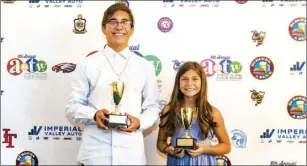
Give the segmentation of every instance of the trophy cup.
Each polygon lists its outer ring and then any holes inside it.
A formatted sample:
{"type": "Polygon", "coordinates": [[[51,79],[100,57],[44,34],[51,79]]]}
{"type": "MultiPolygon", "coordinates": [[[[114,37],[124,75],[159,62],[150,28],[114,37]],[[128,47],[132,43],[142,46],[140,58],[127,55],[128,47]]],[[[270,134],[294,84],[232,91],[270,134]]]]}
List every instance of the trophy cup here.
{"type": "Polygon", "coordinates": [[[122,98],[124,91],[125,84],[123,83],[122,82],[122,87],[120,93],[117,86],[117,82],[112,82],[112,91],[113,99],[115,107],[114,111],[112,112],[111,113],[111,114],[105,116],[110,120],[104,122],[107,127],[114,128],[127,128],[128,126],[128,119],[127,115],[125,115],[118,111],[118,106],[122,98]]]}
{"type": "Polygon", "coordinates": [[[176,148],[189,149],[196,149],[195,140],[195,139],[191,137],[188,133],[189,129],[190,129],[193,118],[193,116],[197,115],[198,108],[197,110],[196,106],[195,108],[181,108],[181,119],[183,127],[185,131],[184,135],[180,138],[177,138],[176,141],[176,148]]]}

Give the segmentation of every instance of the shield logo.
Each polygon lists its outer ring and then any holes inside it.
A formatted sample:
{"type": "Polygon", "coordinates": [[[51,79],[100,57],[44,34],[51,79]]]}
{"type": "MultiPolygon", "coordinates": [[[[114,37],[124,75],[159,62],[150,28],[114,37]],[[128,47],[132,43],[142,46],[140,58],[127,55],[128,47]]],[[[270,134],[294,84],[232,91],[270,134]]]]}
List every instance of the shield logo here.
{"type": "Polygon", "coordinates": [[[79,14],[77,19],[74,19],[74,28],[73,32],[76,34],[83,34],[87,32],[86,27],[86,18],[85,20],[81,14],[79,14]]]}

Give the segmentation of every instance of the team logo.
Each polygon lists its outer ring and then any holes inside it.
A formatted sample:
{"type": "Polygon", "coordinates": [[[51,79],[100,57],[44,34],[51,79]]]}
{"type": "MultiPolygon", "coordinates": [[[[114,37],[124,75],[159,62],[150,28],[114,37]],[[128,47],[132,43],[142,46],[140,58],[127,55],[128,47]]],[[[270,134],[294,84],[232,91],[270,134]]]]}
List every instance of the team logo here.
{"type": "Polygon", "coordinates": [[[269,58],[265,57],[256,57],[252,62],[250,66],[250,71],[253,76],[257,79],[262,80],[268,79],[273,73],[274,71],[274,67],[273,63],[269,58]]]}
{"type": "Polygon", "coordinates": [[[76,67],[76,64],[70,63],[61,63],[56,65],[55,64],[52,68],[52,71],[55,71],[57,73],[61,71],[64,73],[69,73],[74,71],[76,67]]]}
{"type": "Polygon", "coordinates": [[[266,32],[261,32],[263,31],[259,32],[258,32],[255,30],[250,32],[254,33],[252,35],[252,40],[257,43],[256,46],[257,47],[263,44],[265,38],[266,32]]]}
{"type": "Polygon", "coordinates": [[[306,39],[306,18],[300,17],[299,17],[295,19],[289,24],[289,33],[292,38],[297,41],[305,41],[306,39]]]}
{"type": "Polygon", "coordinates": [[[176,60],[171,61],[174,63],[173,68],[175,71],[179,71],[178,70],[180,67],[184,62],[185,61],[181,61],[174,59],[176,60]]]}
{"type": "Polygon", "coordinates": [[[244,4],[249,1],[247,0],[237,0],[235,1],[239,4],[244,4]]]}
{"type": "Polygon", "coordinates": [[[247,137],[246,136],[244,132],[240,130],[236,129],[237,130],[232,130],[230,136],[231,139],[233,144],[236,148],[246,148],[247,137]]]}
{"type": "Polygon", "coordinates": [[[153,55],[147,55],[143,57],[145,58],[145,59],[153,63],[155,70],[155,74],[157,77],[160,73],[162,69],[162,64],[160,60],[160,59],[153,55]]]}
{"type": "Polygon", "coordinates": [[[260,91],[258,92],[254,90],[249,91],[252,92],[251,97],[251,99],[254,101],[256,101],[255,107],[256,106],[262,103],[263,97],[264,99],[265,92],[260,91]]]}
{"type": "Polygon", "coordinates": [[[217,165],[220,166],[231,166],[231,163],[228,157],[224,155],[220,155],[216,157],[217,165]]]}
{"type": "Polygon", "coordinates": [[[73,32],[76,34],[83,34],[87,32],[86,27],[86,18],[85,20],[81,14],[79,14],[77,19],[74,19],[74,28],[73,32]]]}
{"type": "Polygon", "coordinates": [[[167,17],[165,17],[161,18],[158,22],[158,27],[160,31],[165,33],[170,31],[173,27],[173,23],[171,19],[167,17]]]}
{"type": "Polygon", "coordinates": [[[290,116],[295,119],[305,119],[306,117],[307,112],[306,111],[306,97],[302,96],[293,96],[295,97],[291,98],[289,102],[288,101],[287,109],[290,116]]]}
{"type": "Polygon", "coordinates": [[[6,148],[14,148],[15,146],[14,147],[13,142],[14,138],[17,138],[17,134],[16,133],[12,133],[10,132],[11,130],[7,128],[3,128],[5,129],[2,129],[4,133],[3,132],[3,137],[2,141],[3,139],[2,143],[5,144],[6,144],[6,148]]]}
{"type": "Polygon", "coordinates": [[[16,166],[28,165],[31,166],[36,166],[40,165],[38,163],[38,159],[37,157],[33,152],[29,151],[25,151],[21,152],[17,157],[16,160],[16,166]]]}

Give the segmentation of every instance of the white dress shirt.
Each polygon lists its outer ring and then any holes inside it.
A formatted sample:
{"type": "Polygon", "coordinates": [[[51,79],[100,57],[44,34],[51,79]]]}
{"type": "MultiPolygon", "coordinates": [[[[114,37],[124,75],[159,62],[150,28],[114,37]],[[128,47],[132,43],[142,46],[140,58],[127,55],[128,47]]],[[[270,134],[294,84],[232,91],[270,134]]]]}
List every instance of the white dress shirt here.
{"type": "Polygon", "coordinates": [[[75,72],[73,74],[73,81],[71,85],[71,90],[69,96],[69,102],[66,110],[67,118],[75,123],[85,124],[83,138],[78,156],[78,160],[85,165],[145,165],[146,163],[143,136],[142,131],[152,126],[159,117],[160,110],[159,105],[159,95],[156,80],[154,66],[147,60],[134,54],[127,48],[117,54],[112,48],[105,46],[106,47],[84,59],[83,63],[77,65],[75,72]],[[140,119],[140,129],[131,133],[113,130],[109,131],[103,130],[97,127],[96,123],[93,119],[97,110],[105,108],[110,111],[114,110],[112,94],[111,82],[120,80],[118,88],[121,88],[121,82],[125,81],[125,88],[119,108],[119,112],[126,112],[140,119]],[[112,70],[111,65],[112,65],[117,74],[112,70]],[[122,72],[120,78],[117,76],[122,72]],[[110,65],[107,59],[108,58],[111,64],[110,65]]]}

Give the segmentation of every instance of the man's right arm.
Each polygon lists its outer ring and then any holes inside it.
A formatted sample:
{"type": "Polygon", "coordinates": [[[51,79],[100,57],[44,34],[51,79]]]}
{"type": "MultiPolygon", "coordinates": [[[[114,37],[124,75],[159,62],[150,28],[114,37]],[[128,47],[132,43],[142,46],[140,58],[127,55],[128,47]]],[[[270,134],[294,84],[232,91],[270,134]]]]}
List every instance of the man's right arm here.
{"type": "Polygon", "coordinates": [[[69,95],[69,99],[68,103],[66,107],[66,116],[69,120],[79,124],[90,125],[96,124],[94,117],[97,110],[98,109],[93,106],[89,105],[88,98],[89,93],[90,95],[90,82],[87,76],[86,69],[86,65],[87,64],[83,63],[79,65],[77,65],[76,69],[73,73],[73,79],[71,85],[71,89],[69,95]]]}

